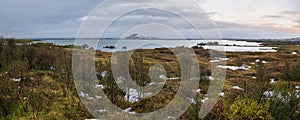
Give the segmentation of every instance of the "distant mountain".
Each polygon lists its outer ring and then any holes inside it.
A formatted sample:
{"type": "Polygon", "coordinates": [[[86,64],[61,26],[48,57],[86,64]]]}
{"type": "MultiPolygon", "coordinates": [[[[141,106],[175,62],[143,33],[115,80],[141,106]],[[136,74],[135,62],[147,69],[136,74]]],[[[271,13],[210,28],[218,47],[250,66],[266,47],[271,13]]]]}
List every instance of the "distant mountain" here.
{"type": "Polygon", "coordinates": [[[154,39],[158,39],[155,37],[149,36],[145,36],[137,34],[133,34],[129,36],[124,39],[149,39],[153,40],[154,39]]]}

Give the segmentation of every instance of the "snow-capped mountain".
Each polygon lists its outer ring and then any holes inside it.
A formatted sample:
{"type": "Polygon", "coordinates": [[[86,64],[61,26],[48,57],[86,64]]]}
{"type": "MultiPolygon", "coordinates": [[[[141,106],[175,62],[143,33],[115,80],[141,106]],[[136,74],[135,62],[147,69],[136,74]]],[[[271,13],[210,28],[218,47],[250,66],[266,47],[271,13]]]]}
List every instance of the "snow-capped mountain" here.
{"type": "Polygon", "coordinates": [[[125,38],[128,39],[157,39],[157,38],[150,36],[145,36],[137,34],[133,34],[125,38]]]}

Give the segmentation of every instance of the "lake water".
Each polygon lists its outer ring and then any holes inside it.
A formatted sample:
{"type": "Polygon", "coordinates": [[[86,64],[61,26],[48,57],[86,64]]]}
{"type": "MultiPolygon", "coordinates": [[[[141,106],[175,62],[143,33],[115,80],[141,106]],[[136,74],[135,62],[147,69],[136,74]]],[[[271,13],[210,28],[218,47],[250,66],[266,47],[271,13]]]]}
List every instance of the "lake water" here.
{"type": "Polygon", "coordinates": [[[187,47],[191,47],[196,46],[200,43],[217,42],[220,44],[218,45],[209,45],[203,46],[203,48],[208,49],[224,51],[229,52],[277,52],[274,47],[266,47],[261,45],[263,44],[256,42],[239,41],[229,40],[108,40],[88,39],[79,39],[75,40],[47,40],[37,41],[34,43],[52,43],[56,45],[62,45],[60,46],[71,45],[82,45],[86,44],[90,47],[97,48],[97,50],[101,50],[107,52],[121,51],[125,49],[128,50],[139,49],[137,48],[148,49],[160,48],[164,47],[168,48],[183,47],[181,46],[187,47]],[[113,46],[117,47],[115,49],[105,48],[104,47],[106,46],[113,46]]]}

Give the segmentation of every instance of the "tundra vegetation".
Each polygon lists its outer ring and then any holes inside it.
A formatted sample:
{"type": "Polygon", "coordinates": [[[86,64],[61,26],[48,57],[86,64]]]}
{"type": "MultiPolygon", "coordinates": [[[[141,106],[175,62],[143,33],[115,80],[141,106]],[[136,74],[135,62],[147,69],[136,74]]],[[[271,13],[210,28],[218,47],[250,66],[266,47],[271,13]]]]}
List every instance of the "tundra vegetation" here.
{"type": "MultiPolygon", "coordinates": [[[[75,87],[72,74],[72,52],[73,46],[56,46],[52,44],[31,44],[31,41],[17,40],[10,38],[6,38],[0,37],[0,119],[87,119],[94,118],[84,106],[80,99],[75,87]]],[[[278,47],[278,52],[270,53],[262,53],[244,52],[238,53],[231,52],[227,53],[227,66],[246,66],[248,69],[234,70],[228,69],[224,88],[217,103],[209,114],[204,119],[279,119],[300,119],[300,92],[300,54],[292,54],[292,52],[300,52],[300,47],[296,45],[284,45],[272,43],[272,46],[278,47]]],[[[94,58],[98,81],[107,97],[116,105],[123,109],[131,108],[129,112],[142,113],[152,112],[161,108],[170,103],[176,94],[180,85],[180,77],[181,75],[180,66],[176,57],[170,49],[163,48],[152,49],[136,50],[130,59],[130,74],[133,80],[140,86],[145,86],[151,84],[149,73],[150,67],[156,64],[161,64],[166,70],[167,75],[163,77],[157,77],[157,79],[166,79],[163,89],[155,95],[148,98],[141,98],[137,101],[131,102],[125,92],[118,88],[116,81],[112,75],[111,64],[117,64],[110,61],[112,54],[107,52],[97,51],[94,58]]],[[[199,47],[194,47],[194,50],[197,55],[200,71],[201,78],[199,84],[199,90],[191,91],[197,93],[193,100],[191,105],[179,119],[199,119],[198,114],[203,102],[210,102],[207,98],[207,90],[211,80],[211,65],[209,55],[209,51],[199,47]]],[[[138,92],[138,96],[142,96],[143,92],[138,92]]],[[[91,53],[91,49],[84,52],[91,53]]],[[[123,81],[125,85],[127,81],[123,81]]]]}

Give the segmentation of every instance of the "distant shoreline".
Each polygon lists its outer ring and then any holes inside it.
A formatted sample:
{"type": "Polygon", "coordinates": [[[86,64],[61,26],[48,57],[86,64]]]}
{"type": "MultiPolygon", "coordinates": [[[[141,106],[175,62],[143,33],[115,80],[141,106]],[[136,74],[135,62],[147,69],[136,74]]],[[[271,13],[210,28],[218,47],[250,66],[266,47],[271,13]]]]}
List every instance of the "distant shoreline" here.
{"type": "Polygon", "coordinates": [[[277,39],[245,39],[229,38],[225,38],[221,39],[215,38],[206,39],[200,38],[189,38],[185,39],[173,38],[163,38],[147,39],[134,39],[118,38],[36,38],[20,39],[16,39],[19,40],[31,40],[35,41],[52,40],[72,40],[81,39],[85,39],[89,40],[87,39],[93,40],[97,39],[102,40],[227,40],[240,41],[257,42],[267,42],[271,41],[269,42],[276,41],[299,41],[300,43],[300,37],[296,37],[298,38],[293,38],[277,39]]]}

